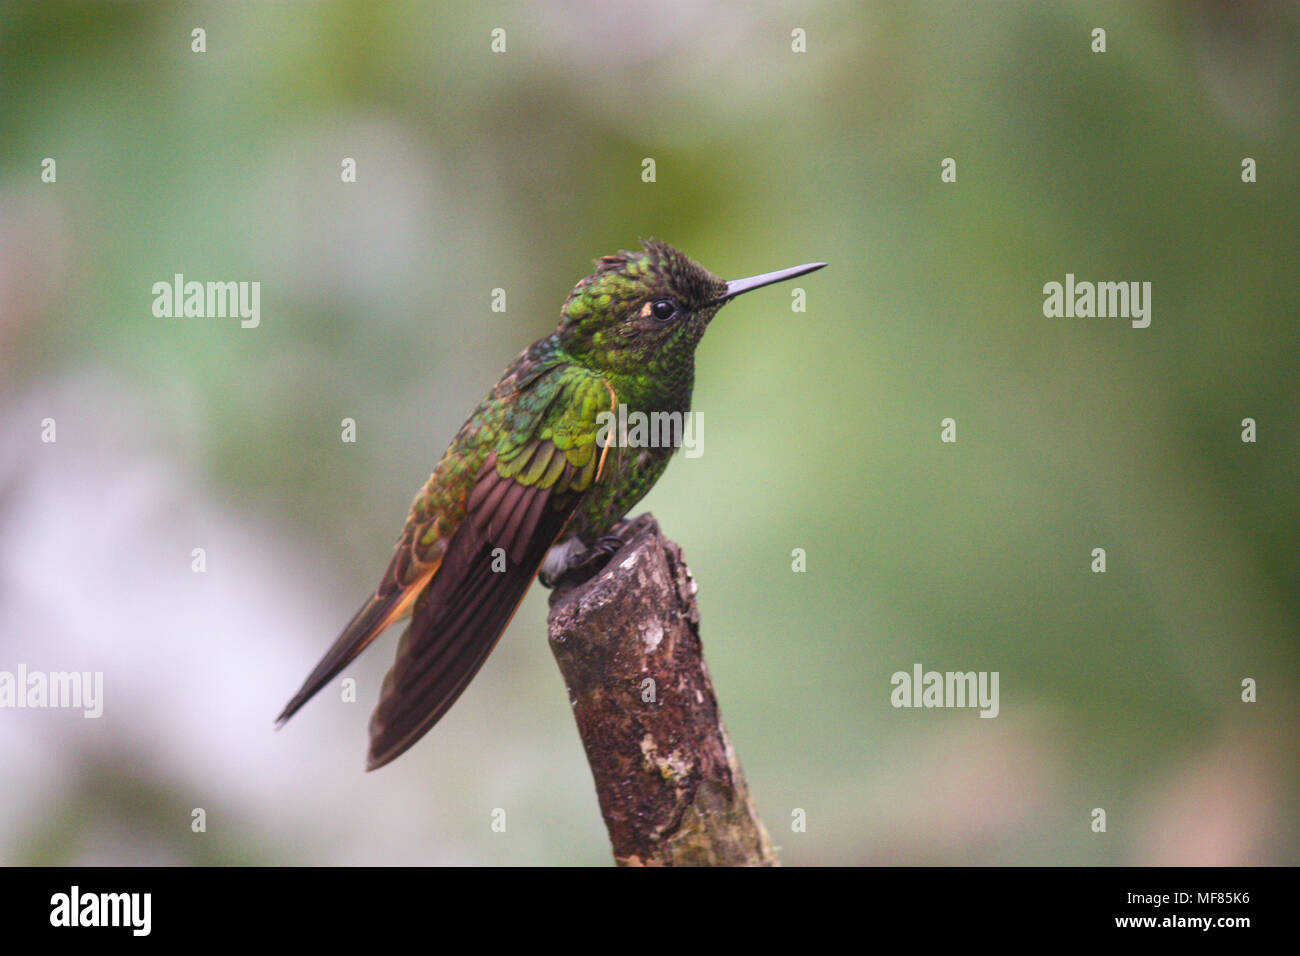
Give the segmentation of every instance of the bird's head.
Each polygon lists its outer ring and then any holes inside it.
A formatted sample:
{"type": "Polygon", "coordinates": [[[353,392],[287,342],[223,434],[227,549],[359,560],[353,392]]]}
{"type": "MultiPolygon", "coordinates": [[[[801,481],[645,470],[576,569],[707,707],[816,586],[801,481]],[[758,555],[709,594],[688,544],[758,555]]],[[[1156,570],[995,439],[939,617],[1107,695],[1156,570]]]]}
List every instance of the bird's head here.
{"type": "Polygon", "coordinates": [[[565,352],[597,371],[627,374],[675,374],[692,368],[695,348],[712,318],[724,304],[739,294],[821,268],[825,263],[816,263],[730,282],[720,279],[670,245],[649,239],[638,252],[623,252],[596,260],[596,270],[576,284],[564,305],[558,335],[565,352]]]}

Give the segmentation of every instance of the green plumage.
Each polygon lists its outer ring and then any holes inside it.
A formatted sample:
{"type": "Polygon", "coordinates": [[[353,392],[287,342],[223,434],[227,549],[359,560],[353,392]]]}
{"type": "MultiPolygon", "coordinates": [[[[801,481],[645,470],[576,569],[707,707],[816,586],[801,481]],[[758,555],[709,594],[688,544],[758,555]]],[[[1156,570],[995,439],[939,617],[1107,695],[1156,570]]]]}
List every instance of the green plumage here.
{"type": "Polygon", "coordinates": [[[403,752],[445,713],[483,663],[553,545],[561,558],[571,557],[610,531],[656,482],[675,448],[602,446],[601,413],[687,413],[690,408],[696,346],[719,307],[739,293],[820,267],[821,263],[728,284],[666,244],[650,240],[639,252],[603,257],[566,299],[559,328],[523,351],[458,432],[413,503],[392,560],[376,592],[358,612],[279,717],[283,723],[395,619],[412,615],[372,720],[369,768],[380,766],[403,752]]]}

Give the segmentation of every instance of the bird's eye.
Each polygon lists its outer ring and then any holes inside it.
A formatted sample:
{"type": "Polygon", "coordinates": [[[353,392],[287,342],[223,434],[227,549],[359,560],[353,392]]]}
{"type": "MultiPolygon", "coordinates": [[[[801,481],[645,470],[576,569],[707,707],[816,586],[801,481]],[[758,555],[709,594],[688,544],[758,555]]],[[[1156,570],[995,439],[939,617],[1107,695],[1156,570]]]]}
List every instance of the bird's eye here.
{"type": "Polygon", "coordinates": [[[677,305],[670,299],[660,299],[653,303],[651,308],[652,314],[657,321],[662,322],[666,322],[672,318],[677,313],[677,305]]]}

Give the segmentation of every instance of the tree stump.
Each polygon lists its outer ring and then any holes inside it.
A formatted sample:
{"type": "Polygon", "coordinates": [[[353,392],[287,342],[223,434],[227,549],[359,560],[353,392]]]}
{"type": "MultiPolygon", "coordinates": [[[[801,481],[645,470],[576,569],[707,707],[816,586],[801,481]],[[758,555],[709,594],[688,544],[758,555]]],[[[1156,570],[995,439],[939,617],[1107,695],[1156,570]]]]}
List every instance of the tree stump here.
{"type": "Polygon", "coordinates": [[[623,525],[617,536],[624,543],[603,568],[584,582],[561,578],[550,598],[549,643],[563,675],[617,862],[621,865],[778,865],[779,861],[752,803],[739,762],[727,736],[702,651],[694,581],[677,545],[664,537],[652,515],[645,514],[623,525]]]}

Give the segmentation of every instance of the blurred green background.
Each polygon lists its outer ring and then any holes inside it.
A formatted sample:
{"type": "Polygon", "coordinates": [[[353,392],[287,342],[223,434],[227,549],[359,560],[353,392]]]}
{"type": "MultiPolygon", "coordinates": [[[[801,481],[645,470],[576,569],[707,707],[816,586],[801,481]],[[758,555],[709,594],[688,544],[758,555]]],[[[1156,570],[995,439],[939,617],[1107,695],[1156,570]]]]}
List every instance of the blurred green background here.
{"type": "Polygon", "coordinates": [[[1297,863],[1298,367],[1297,5],[1293,3],[574,3],[31,3],[0,6],[0,668],[103,670],[105,713],[0,710],[0,863],[609,863],[593,787],[545,635],[545,592],[535,588],[477,681],[436,729],[391,768],[362,773],[368,715],[392,656],[394,633],[353,666],[358,703],[328,691],[277,735],[272,719],[381,574],[411,499],[459,425],[521,347],[553,328],[566,293],[595,257],[658,236],[728,279],[823,258],[830,268],[801,280],[808,311],[794,314],[787,286],[753,294],[722,312],[699,350],[695,402],[707,424],[703,457],[677,460],[643,504],[683,548],[700,586],[703,640],[727,724],[758,807],[786,863],[1285,864],[1297,863]],[[999,671],[1002,712],[892,709],[889,675],[912,668],[999,671]],[[261,321],[154,318],[152,286],[181,272],[187,279],[261,281],[261,321]],[[1043,284],[1081,279],[1152,282],[1152,322],[1043,317],[1043,284]],[[1239,700],[1245,677],[1259,681],[1258,703],[1239,700]],[[357,443],[340,442],[342,418],[357,420],[357,443]],[[1094,547],[1107,549],[1107,573],[1089,571],[1094,547]],[[957,444],[938,440],[945,417],[957,420],[957,444]],[[1242,158],[1258,162],[1258,183],[1241,182],[1242,158]],[[944,157],[957,160],[957,183],[939,181],[944,157]],[[1240,441],[1244,417],[1258,422],[1258,443],[1240,441]],[[340,182],[344,157],[357,160],[357,183],[340,182]],[[807,573],[791,572],[791,549],[806,549],[807,573]],[[1107,833],[1090,831],[1094,807],[1107,810],[1107,833]],[[507,312],[490,311],[492,289],[506,289],[507,312]],[[1091,52],[1093,27],[1107,30],[1105,54],[1091,52]],[[43,158],[57,160],[57,182],[41,182],[43,158]],[[656,159],[657,182],[641,181],[642,158],[656,159]],[[40,441],[44,418],[57,421],[57,443],[40,441]]]}

